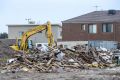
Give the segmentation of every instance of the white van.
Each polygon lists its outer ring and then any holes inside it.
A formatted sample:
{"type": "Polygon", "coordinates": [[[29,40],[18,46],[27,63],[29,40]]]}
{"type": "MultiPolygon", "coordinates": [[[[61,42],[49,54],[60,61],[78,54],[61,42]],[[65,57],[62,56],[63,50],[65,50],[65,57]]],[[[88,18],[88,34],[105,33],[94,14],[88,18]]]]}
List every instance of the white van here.
{"type": "Polygon", "coordinates": [[[42,51],[43,52],[47,52],[48,50],[48,46],[47,48],[48,44],[49,43],[36,43],[36,48],[42,51]]]}
{"type": "Polygon", "coordinates": [[[41,45],[44,46],[48,46],[48,43],[36,43],[36,48],[40,47],[41,45]]]}

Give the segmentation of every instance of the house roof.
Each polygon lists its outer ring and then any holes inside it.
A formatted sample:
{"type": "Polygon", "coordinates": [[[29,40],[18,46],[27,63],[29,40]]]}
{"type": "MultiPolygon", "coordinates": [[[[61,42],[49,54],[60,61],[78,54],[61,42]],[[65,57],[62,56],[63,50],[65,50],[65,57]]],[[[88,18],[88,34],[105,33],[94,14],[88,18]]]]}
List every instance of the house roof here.
{"type": "MultiPolygon", "coordinates": [[[[7,24],[8,27],[12,27],[10,26],[14,27],[12,26],[17,27],[22,26],[27,27],[34,26],[38,26],[42,24],[7,24]]],[[[61,27],[61,24],[51,24],[51,26],[56,26],[61,27]]]]}
{"type": "Polygon", "coordinates": [[[74,18],[63,21],[61,22],[64,23],[89,23],[102,22],[120,22],[120,10],[114,10],[116,13],[112,15],[113,14],[109,14],[107,13],[111,10],[106,11],[108,10],[104,11],[96,11],[85,14],[74,18]]]}

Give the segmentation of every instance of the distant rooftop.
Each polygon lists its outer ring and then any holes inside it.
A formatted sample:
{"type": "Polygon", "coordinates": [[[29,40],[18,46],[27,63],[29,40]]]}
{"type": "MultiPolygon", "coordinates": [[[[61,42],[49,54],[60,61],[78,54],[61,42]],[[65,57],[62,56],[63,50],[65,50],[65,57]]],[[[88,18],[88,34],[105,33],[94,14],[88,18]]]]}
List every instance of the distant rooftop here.
{"type": "MultiPolygon", "coordinates": [[[[8,24],[6,25],[10,27],[11,26],[35,26],[44,25],[46,24],[8,24]]],[[[56,24],[58,23],[54,24],[51,24],[51,26],[60,26],[61,28],[61,24],[56,24]]]]}
{"type": "Polygon", "coordinates": [[[96,11],[85,14],[74,18],[63,21],[61,22],[64,23],[88,23],[101,22],[120,22],[120,10],[106,10],[104,11],[96,11]]]}

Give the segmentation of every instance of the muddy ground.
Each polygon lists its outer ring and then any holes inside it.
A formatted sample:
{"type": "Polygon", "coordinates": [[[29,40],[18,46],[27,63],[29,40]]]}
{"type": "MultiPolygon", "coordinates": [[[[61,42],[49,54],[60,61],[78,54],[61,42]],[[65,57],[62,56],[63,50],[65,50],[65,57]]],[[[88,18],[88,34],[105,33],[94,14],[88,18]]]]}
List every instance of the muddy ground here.
{"type": "Polygon", "coordinates": [[[83,70],[75,70],[72,72],[68,72],[52,73],[46,73],[30,72],[21,72],[9,73],[11,72],[4,73],[0,73],[0,80],[120,80],[120,67],[116,67],[118,68],[111,68],[103,69],[99,69],[83,70]]]}

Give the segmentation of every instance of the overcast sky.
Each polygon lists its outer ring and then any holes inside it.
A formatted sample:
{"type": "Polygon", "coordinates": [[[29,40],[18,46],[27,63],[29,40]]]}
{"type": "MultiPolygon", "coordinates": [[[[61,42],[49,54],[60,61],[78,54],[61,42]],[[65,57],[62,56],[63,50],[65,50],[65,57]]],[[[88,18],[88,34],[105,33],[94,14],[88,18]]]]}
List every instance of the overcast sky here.
{"type": "Polygon", "coordinates": [[[90,12],[94,11],[97,9],[93,6],[99,6],[98,9],[98,10],[102,10],[115,9],[120,10],[120,0],[0,0],[0,32],[8,32],[7,24],[27,24],[27,21],[24,19],[30,18],[36,22],[37,23],[44,23],[49,20],[52,23],[61,23],[61,21],[75,17],[90,12]]]}

